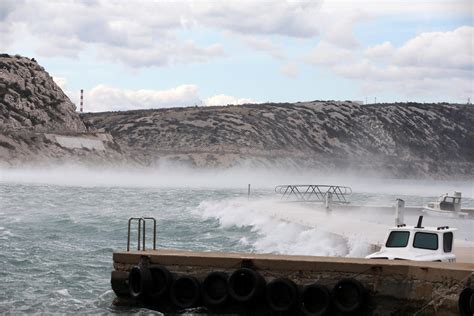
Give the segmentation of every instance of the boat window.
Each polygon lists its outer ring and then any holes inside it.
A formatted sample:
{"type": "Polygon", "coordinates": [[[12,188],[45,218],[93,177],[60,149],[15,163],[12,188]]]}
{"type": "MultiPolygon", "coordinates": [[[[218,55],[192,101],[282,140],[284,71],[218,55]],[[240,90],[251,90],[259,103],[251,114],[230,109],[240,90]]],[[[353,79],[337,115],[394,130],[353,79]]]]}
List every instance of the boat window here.
{"type": "Polygon", "coordinates": [[[413,247],[422,249],[437,250],[438,248],[438,235],[433,233],[416,232],[414,238],[413,247]]]}
{"type": "Polygon", "coordinates": [[[444,200],[444,202],[449,203],[454,203],[454,198],[452,197],[445,197],[444,200]]]}
{"type": "Polygon", "coordinates": [[[443,246],[444,252],[450,252],[452,251],[453,233],[451,232],[446,232],[448,233],[444,233],[443,238],[443,246]]]}
{"type": "Polygon", "coordinates": [[[450,197],[445,197],[443,201],[441,202],[440,203],[440,209],[443,210],[454,211],[454,198],[450,197]]]}
{"type": "Polygon", "coordinates": [[[408,243],[410,232],[406,231],[392,231],[389,236],[386,243],[385,247],[406,247],[408,243]]]}

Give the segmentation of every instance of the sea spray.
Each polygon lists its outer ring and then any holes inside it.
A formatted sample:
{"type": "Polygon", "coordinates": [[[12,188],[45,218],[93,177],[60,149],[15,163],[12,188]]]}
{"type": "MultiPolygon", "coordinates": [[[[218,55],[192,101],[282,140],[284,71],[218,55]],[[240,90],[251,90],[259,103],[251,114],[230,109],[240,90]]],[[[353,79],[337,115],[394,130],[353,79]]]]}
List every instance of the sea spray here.
{"type": "Polygon", "coordinates": [[[242,198],[232,198],[224,200],[201,202],[195,211],[205,218],[217,218],[222,229],[228,229],[232,227],[246,227],[257,234],[258,238],[254,238],[247,236],[242,236],[240,242],[253,247],[255,252],[264,253],[274,253],[298,255],[343,256],[364,256],[368,254],[368,245],[366,241],[348,240],[336,234],[320,229],[283,220],[271,215],[276,210],[285,210],[289,212],[301,206],[288,204],[273,200],[248,201],[242,198]]]}

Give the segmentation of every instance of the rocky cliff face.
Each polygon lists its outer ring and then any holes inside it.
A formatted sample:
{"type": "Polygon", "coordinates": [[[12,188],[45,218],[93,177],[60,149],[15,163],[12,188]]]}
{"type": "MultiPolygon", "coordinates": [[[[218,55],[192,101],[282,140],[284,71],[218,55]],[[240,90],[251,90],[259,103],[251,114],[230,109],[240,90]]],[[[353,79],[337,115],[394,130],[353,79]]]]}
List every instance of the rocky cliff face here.
{"type": "Polygon", "coordinates": [[[84,125],[79,116],[75,111],[75,106],[57,85],[46,71],[32,59],[16,56],[12,56],[5,54],[0,54],[0,126],[4,129],[11,129],[15,130],[22,129],[41,131],[82,132],[86,130],[84,125]]]}
{"type": "Polygon", "coordinates": [[[33,60],[23,57],[0,54],[0,165],[32,164],[43,163],[106,163],[110,161],[117,162],[122,161],[122,154],[119,147],[109,135],[87,132],[85,125],[79,115],[75,110],[75,106],[56,84],[48,73],[33,60]]]}
{"type": "Polygon", "coordinates": [[[389,104],[361,105],[349,102],[306,102],[291,104],[267,104],[202,108],[191,108],[88,114],[84,117],[86,125],[111,133],[123,149],[145,164],[152,164],[161,159],[186,162],[198,166],[224,166],[241,165],[288,166],[329,170],[353,170],[382,172],[393,176],[410,177],[440,176],[445,177],[472,177],[474,162],[474,107],[467,105],[433,104],[389,104]]]}

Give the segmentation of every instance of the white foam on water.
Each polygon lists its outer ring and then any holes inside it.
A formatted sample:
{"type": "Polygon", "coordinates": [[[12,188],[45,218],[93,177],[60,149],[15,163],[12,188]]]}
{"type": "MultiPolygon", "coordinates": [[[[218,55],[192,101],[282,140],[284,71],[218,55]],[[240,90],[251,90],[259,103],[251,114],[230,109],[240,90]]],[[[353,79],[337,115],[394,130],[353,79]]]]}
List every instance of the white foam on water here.
{"type": "Polygon", "coordinates": [[[242,245],[251,245],[258,253],[274,253],[298,255],[342,256],[361,257],[368,254],[368,246],[366,242],[354,240],[349,241],[342,237],[317,228],[286,221],[271,215],[275,210],[285,209],[290,212],[299,206],[285,204],[267,200],[253,201],[248,201],[244,199],[235,198],[217,201],[204,201],[194,210],[204,218],[217,218],[222,229],[229,229],[233,227],[247,227],[258,236],[242,236],[239,241],[242,245]]]}
{"type": "Polygon", "coordinates": [[[71,296],[68,290],[66,289],[60,289],[62,290],[58,290],[55,292],[61,295],[66,297],[70,297],[71,296]]]}
{"type": "Polygon", "coordinates": [[[8,237],[10,237],[14,235],[8,230],[3,227],[0,227],[0,239],[4,240],[8,240],[8,237]]]}

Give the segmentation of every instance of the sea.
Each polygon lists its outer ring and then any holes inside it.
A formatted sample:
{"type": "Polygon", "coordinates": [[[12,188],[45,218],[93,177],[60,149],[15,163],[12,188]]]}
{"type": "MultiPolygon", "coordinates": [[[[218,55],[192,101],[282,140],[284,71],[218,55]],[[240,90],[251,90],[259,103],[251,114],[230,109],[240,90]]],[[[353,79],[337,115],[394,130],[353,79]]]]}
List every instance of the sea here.
{"type": "MultiPolygon", "coordinates": [[[[115,307],[112,303],[115,297],[110,285],[113,251],[125,251],[127,243],[127,222],[130,217],[149,216],[157,218],[157,247],[201,251],[270,253],[364,257],[367,253],[351,251],[357,246],[357,240],[347,241],[327,232],[297,224],[285,222],[262,214],[261,209],[285,208],[274,189],[277,184],[322,184],[347,185],[352,187],[351,203],[359,205],[393,205],[397,198],[403,198],[407,206],[418,206],[437,199],[438,195],[462,191],[464,207],[474,208],[474,181],[399,180],[386,178],[365,178],[361,176],[320,174],[316,172],[288,173],[265,170],[222,170],[194,171],[190,169],[165,168],[154,170],[134,170],[89,168],[73,166],[63,166],[55,168],[0,169],[0,314],[110,314],[115,313],[138,314],[151,314],[156,312],[134,308],[115,307]]],[[[450,219],[440,223],[460,226],[460,238],[474,242],[474,220],[450,219]]],[[[372,214],[363,218],[368,221],[389,221],[385,217],[372,214]]],[[[132,247],[136,247],[136,240],[132,239],[132,247]]]]}

